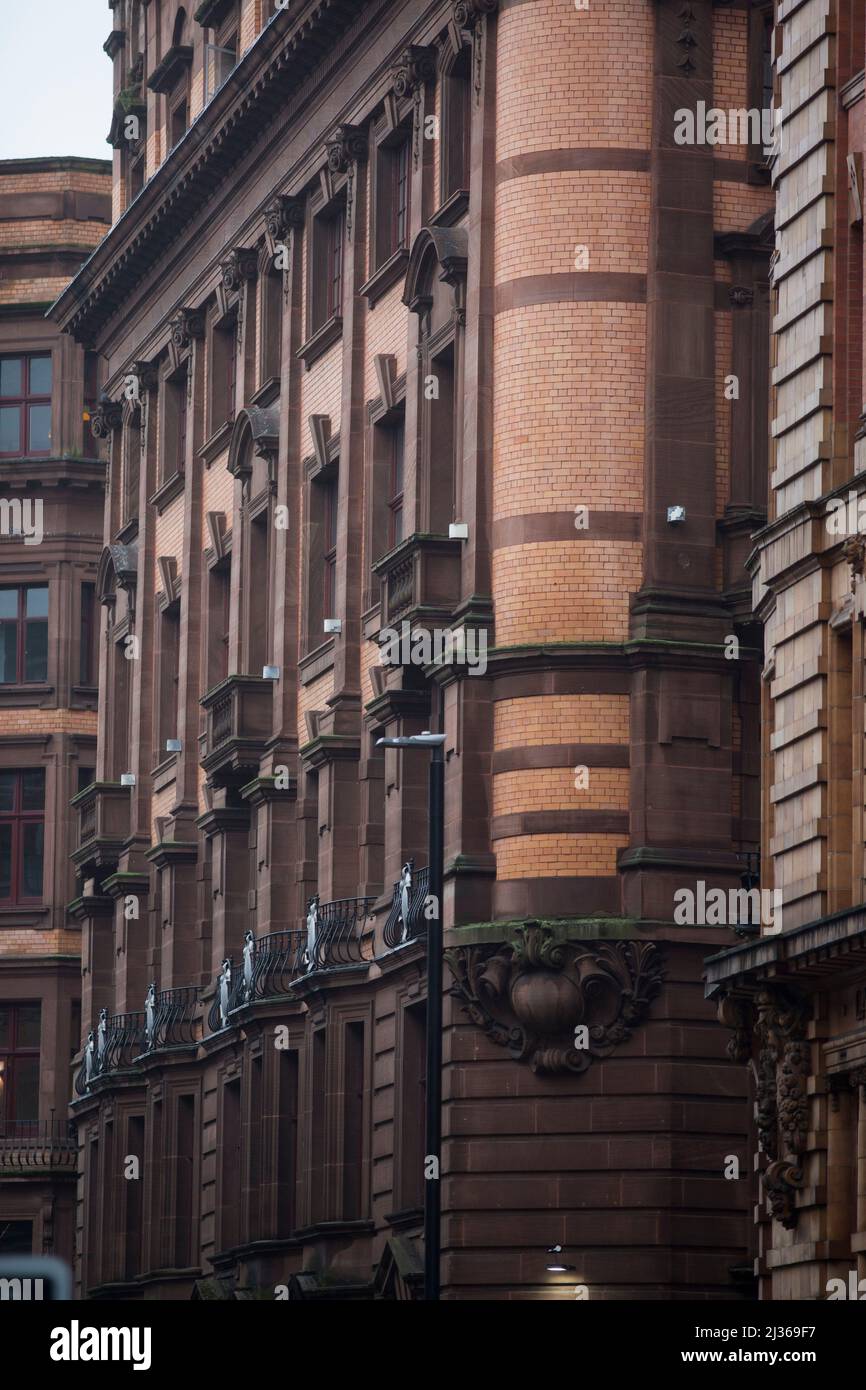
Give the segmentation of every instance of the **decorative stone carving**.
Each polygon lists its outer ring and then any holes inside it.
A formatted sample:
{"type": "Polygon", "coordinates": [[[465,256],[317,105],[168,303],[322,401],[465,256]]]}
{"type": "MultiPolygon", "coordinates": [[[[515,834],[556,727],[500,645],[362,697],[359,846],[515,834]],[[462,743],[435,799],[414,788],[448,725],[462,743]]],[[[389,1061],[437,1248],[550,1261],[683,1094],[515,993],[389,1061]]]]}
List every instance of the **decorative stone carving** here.
{"type": "Polygon", "coordinates": [[[254,280],[258,267],[258,255],[255,248],[234,248],[220,264],[222,283],[226,291],[230,293],[240,290],[243,280],[254,280]]]}
{"type": "Polygon", "coordinates": [[[754,291],[748,287],[736,285],[729,288],[728,294],[730,303],[732,307],[737,308],[750,307],[754,301],[754,291]]]}
{"type": "Polygon", "coordinates": [[[695,23],[696,16],[689,5],[685,5],[678,12],[678,18],[683,22],[683,27],[675,43],[684,50],[683,56],[677,61],[677,65],[686,76],[690,76],[696,66],[692,59],[691,52],[697,45],[697,40],[690,26],[695,23]]]}
{"type": "Polygon", "coordinates": [[[364,128],[348,124],[342,124],[336,128],[333,135],[326,143],[328,167],[333,174],[347,173],[353,163],[367,159],[368,147],[367,133],[364,128]]]}
{"type": "Polygon", "coordinates": [[[584,1072],[594,1060],[609,1055],[643,1019],[663,980],[662,955],[653,943],[633,941],[602,942],[560,941],[551,927],[531,921],[518,929],[512,942],[497,946],[465,946],[445,952],[455,983],[451,989],[475,1024],[496,1044],[508,1048],[515,1060],[529,1063],[534,1071],[547,1073],[584,1072]],[[580,1026],[586,1028],[585,1038],[577,1039],[580,1026]]]}
{"type": "Polygon", "coordinates": [[[722,1024],[732,1030],[733,1035],[727,1046],[727,1052],[732,1061],[738,1064],[746,1064],[752,1056],[752,1038],[754,1023],[754,1009],[751,1000],[729,995],[721,998],[718,1007],[718,1018],[722,1024]]]}
{"type": "Polygon", "coordinates": [[[113,431],[119,428],[122,422],[122,403],[118,401],[112,401],[106,396],[100,396],[99,400],[91,415],[91,430],[94,437],[100,440],[108,439],[113,431]]]}
{"type": "Polygon", "coordinates": [[[431,46],[409,45],[401,53],[393,69],[394,92],[399,99],[414,95],[427,83],[435,80],[435,51],[431,46]]]}
{"type": "Polygon", "coordinates": [[[497,12],[499,0],[454,0],[452,8],[455,23],[462,29],[473,29],[487,16],[497,12]]]}
{"type": "Polygon", "coordinates": [[[264,214],[266,231],[270,250],[272,255],[277,244],[284,242],[292,230],[302,228],[304,224],[304,199],[279,194],[267,207],[264,214]]]}
{"type": "Polygon", "coordinates": [[[204,334],[204,311],[182,308],[170,322],[170,332],[171,342],[178,351],[185,351],[191,344],[193,338],[202,338],[204,334]]]}

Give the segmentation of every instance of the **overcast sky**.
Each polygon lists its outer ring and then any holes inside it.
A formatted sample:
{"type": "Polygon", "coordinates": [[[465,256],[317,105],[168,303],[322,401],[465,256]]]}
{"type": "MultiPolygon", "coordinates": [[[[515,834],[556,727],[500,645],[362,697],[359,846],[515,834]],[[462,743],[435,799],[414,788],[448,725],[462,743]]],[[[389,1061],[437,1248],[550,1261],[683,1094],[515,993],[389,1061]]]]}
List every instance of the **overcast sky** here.
{"type": "Polygon", "coordinates": [[[112,116],[112,63],[101,47],[112,28],[112,15],[106,0],[0,0],[0,155],[1,159],[71,155],[109,159],[112,151],[106,140],[112,116]]]}

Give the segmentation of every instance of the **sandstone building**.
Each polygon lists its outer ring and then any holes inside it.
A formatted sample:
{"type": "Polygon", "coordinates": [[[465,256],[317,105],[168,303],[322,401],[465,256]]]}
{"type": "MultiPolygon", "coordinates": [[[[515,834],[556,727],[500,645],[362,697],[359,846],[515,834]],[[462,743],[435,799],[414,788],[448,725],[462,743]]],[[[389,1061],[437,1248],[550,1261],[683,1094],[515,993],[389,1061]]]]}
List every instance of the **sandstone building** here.
{"type": "Polygon", "coordinates": [[[754,1199],[758,1216],[757,1264],[762,1296],[775,1299],[836,1297],[866,1275],[866,925],[864,918],[864,839],[863,682],[866,384],[863,359],[864,19],[862,5],[843,3],[834,9],[812,1],[780,7],[775,41],[777,98],[783,117],[773,161],[777,227],[773,283],[772,447],[770,517],[751,558],[755,612],[765,627],[765,656],[762,685],[762,882],[782,896],[781,927],[709,961],[708,988],[734,1032],[732,1052],[753,1074],[759,1148],[754,1199]]]}
{"type": "Polygon", "coordinates": [[[443,1296],[454,1298],[622,1298],[737,1297],[746,1256],[748,1184],[725,1181],[726,1156],[747,1154],[746,1075],[731,1062],[701,983],[702,957],[731,942],[727,929],[674,922],[674,892],[698,879],[737,889],[759,838],[758,715],[762,658],[745,561],[766,512],[766,378],[771,195],[762,144],[677,145],[674,113],[684,106],[759,107],[766,101],[767,6],[659,0],[575,7],[547,0],[388,1],[114,1],[107,50],[114,64],[114,226],[52,311],[57,324],[103,363],[105,388],[94,418],[110,477],[98,578],[100,717],[95,781],[74,798],[83,953],[82,1050],[73,1110],[80,1144],[77,1279],[85,1297],[188,1298],[287,1288],[292,1298],[416,1297],[421,1267],[427,832],[425,755],[379,747],[377,738],[434,729],[446,734],[443,1296]],[[466,631],[484,662],[382,664],[379,644],[406,623],[410,632],[466,631]],[[565,1247],[563,1273],[547,1271],[552,1244],[565,1247]]]}
{"type": "Polygon", "coordinates": [[[77,881],[68,857],[77,841],[77,821],[68,803],[94,777],[96,763],[97,629],[96,574],[100,556],[105,468],[84,417],[97,398],[97,360],[45,318],[46,311],[103,235],[111,219],[109,163],[70,157],[0,161],[0,750],[0,1253],[73,1254],[76,1146],[67,1111],[80,1032],[80,925],[69,905],[77,881]]]}

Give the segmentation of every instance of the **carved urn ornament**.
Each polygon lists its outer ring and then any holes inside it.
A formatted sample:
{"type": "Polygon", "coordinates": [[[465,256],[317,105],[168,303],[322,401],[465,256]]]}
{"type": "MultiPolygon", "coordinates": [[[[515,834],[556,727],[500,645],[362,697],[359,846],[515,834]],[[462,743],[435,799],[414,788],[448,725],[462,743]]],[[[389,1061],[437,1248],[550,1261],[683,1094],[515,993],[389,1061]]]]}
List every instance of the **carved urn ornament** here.
{"type": "Polygon", "coordinates": [[[534,1071],[547,1073],[584,1072],[594,1060],[610,1055],[643,1019],[661,986],[663,975],[661,952],[651,941],[560,941],[551,927],[532,921],[517,929],[514,939],[506,944],[458,947],[445,953],[456,984],[451,989],[473,1021],[498,1045],[507,1047],[516,1060],[529,1063],[534,1071]]]}

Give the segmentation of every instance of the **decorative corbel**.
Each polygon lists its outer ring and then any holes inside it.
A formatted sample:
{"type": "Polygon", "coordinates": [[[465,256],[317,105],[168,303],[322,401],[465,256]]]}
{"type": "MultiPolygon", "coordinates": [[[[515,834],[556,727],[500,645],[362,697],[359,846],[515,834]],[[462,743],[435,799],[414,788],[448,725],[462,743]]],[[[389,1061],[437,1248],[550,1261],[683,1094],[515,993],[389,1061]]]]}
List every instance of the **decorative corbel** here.
{"type": "Polygon", "coordinates": [[[114,401],[105,395],[101,395],[91,415],[91,430],[94,437],[100,440],[108,439],[114,430],[120,428],[122,421],[122,402],[114,401]]]}
{"type": "Polygon", "coordinates": [[[333,135],[326,143],[326,150],[328,171],[332,176],[346,174],[346,197],[345,220],[347,238],[352,236],[355,170],[358,163],[366,160],[368,152],[368,138],[365,128],[347,124],[343,124],[337,127],[333,135]]]}
{"type": "Polygon", "coordinates": [[[190,349],[193,340],[203,338],[205,329],[203,311],[199,309],[181,308],[170,321],[169,351],[173,370],[179,366],[185,353],[190,349]]]}
{"type": "Polygon", "coordinates": [[[413,103],[413,155],[414,165],[417,170],[420,156],[421,120],[421,105],[423,92],[426,85],[435,80],[436,66],[436,52],[432,46],[409,45],[402,52],[393,70],[393,83],[395,96],[399,100],[410,96],[413,103]]]}

